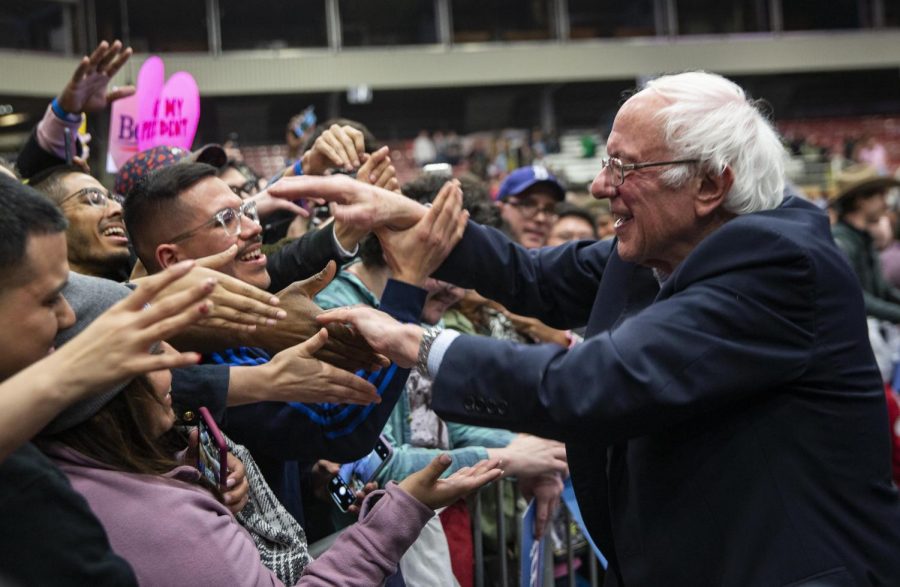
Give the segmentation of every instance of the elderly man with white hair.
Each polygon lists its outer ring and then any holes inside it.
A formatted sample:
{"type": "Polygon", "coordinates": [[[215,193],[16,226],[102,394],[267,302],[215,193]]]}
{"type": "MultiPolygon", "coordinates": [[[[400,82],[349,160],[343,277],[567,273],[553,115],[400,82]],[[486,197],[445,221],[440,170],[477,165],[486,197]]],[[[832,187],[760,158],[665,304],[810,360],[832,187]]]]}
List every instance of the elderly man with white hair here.
{"type": "MultiPolygon", "coordinates": [[[[776,133],[739,86],[719,76],[697,72],[661,77],[630,98],[618,112],[607,145],[609,155],[592,186],[594,196],[609,199],[617,233],[614,242],[577,242],[528,252],[497,232],[470,222],[462,230],[418,225],[400,231],[422,214],[389,194],[344,183],[331,184],[331,197],[342,203],[336,214],[374,225],[387,254],[399,259],[410,249],[446,239],[460,239],[448,256],[434,263],[434,277],[464,286],[560,329],[587,325],[585,342],[570,349],[552,345],[525,345],[398,324],[371,309],[337,309],[323,315],[325,320],[351,323],[377,349],[401,365],[414,365],[434,376],[433,407],[443,418],[479,425],[511,428],[565,441],[574,486],[588,529],[609,560],[606,586],[900,585],[900,501],[891,481],[887,417],[880,377],[868,342],[862,296],[856,278],[832,240],[825,214],[795,197],[783,200],[782,150],[776,133]]],[[[327,184],[296,184],[293,191],[328,191],[327,184]]]]}

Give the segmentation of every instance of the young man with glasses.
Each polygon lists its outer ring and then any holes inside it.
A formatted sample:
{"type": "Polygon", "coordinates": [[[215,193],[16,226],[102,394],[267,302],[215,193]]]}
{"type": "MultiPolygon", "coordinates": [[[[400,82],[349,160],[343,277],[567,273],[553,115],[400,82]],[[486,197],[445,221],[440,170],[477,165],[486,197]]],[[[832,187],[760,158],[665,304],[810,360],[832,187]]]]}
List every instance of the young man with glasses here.
{"type": "Polygon", "coordinates": [[[497,198],[502,217],[513,240],[527,248],[535,248],[545,246],[552,226],[557,217],[556,205],[565,199],[565,190],[555,177],[545,168],[540,166],[529,166],[517,169],[510,173],[501,184],[497,198]]]}
{"type": "MultiPolygon", "coordinates": [[[[277,294],[289,316],[273,328],[262,328],[235,338],[218,338],[206,342],[205,363],[231,366],[232,378],[239,367],[244,381],[256,387],[287,386],[281,381],[290,380],[290,387],[318,390],[329,384],[324,368],[302,370],[285,357],[294,350],[286,349],[274,357],[269,354],[282,349],[286,339],[296,343],[300,334],[287,329],[315,329],[314,315],[321,311],[309,298],[331,280],[321,275],[302,307],[294,301],[302,297],[306,287],[293,281],[309,276],[311,264],[319,271],[340,244],[333,226],[310,233],[267,256],[261,252],[261,229],[254,202],[241,200],[217,175],[214,167],[198,163],[180,163],[153,172],[131,189],[125,204],[125,219],[135,251],[150,274],[156,273],[183,260],[204,258],[237,247],[236,255],[218,270],[271,293],[285,288],[277,294]]],[[[289,512],[302,521],[299,484],[300,463],[311,464],[320,458],[346,463],[362,457],[372,449],[403,387],[408,372],[393,366],[371,374],[367,384],[358,377],[344,373],[358,384],[377,387],[382,402],[378,405],[350,405],[307,403],[264,402],[228,408],[224,431],[252,452],[265,478],[289,512]]],[[[384,295],[383,307],[395,308],[394,315],[407,321],[418,321],[427,292],[392,280],[384,295]]],[[[370,357],[365,348],[359,347],[359,358],[370,357]]],[[[352,228],[351,233],[368,231],[352,228]]]]}
{"type": "Polygon", "coordinates": [[[76,166],[63,165],[50,168],[32,178],[31,186],[47,195],[61,208],[69,223],[66,233],[69,263],[72,270],[79,273],[121,281],[126,280],[131,270],[129,243],[125,229],[121,196],[111,193],[97,180],[76,166]]]}

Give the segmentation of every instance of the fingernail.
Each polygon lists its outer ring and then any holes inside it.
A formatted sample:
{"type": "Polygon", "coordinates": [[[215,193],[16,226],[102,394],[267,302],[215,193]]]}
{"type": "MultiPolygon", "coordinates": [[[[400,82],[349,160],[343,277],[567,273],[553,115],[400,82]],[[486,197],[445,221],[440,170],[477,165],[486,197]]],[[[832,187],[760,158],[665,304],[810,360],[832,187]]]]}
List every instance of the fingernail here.
{"type": "Polygon", "coordinates": [[[276,318],[278,319],[282,319],[286,318],[287,314],[287,312],[283,310],[279,310],[276,314],[276,318]]]}
{"type": "Polygon", "coordinates": [[[277,296],[273,296],[269,299],[268,303],[271,305],[276,305],[280,304],[280,300],[277,296]]]}
{"type": "Polygon", "coordinates": [[[226,487],[231,488],[236,484],[236,480],[233,478],[228,478],[226,482],[226,487]]]}
{"type": "Polygon", "coordinates": [[[276,324],[276,320],[271,318],[267,318],[265,323],[266,323],[267,326],[273,326],[276,324]]]}

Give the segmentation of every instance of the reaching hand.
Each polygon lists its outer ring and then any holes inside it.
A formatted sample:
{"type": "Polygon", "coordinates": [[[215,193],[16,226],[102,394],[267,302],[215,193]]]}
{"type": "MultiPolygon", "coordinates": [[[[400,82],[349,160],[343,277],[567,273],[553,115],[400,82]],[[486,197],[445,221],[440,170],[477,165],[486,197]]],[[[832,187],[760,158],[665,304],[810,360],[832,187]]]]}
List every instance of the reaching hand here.
{"type": "Polygon", "coordinates": [[[500,305],[500,310],[510,321],[516,330],[522,334],[530,338],[533,342],[540,343],[550,342],[555,343],[568,349],[569,344],[569,339],[565,331],[555,329],[547,325],[535,318],[513,314],[500,305]]]}
{"type": "Polygon", "coordinates": [[[336,167],[349,171],[361,167],[361,155],[365,152],[363,132],[351,126],[341,126],[334,124],[318,137],[311,148],[302,155],[302,167],[305,175],[324,175],[328,169],[336,167]]]}
{"type": "Polygon", "coordinates": [[[368,306],[355,306],[331,309],[317,316],[318,323],[329,325],[344,323],[348,324],[368,342],[374,351],[385,356],[402,368],[410,368],[416,363],[419,345],[421,344],[422,328],[411,324],[401,324],[387,314],[368,306]]]}
{"type": "MultiPolygon", "coordinates": [[[[210,297],[214,305],[208,315],[198,323],[206,326],[243,331],[253,330],[258,325],[271,325],[287,316],[285,311],[276,306],[280,303],[277,297],[231,276],[223,274],[215,270],[234,258],[238,249],[236,244],[221,253],[196,260],[197,267],[185,277],[172,283],[159,293],[160,299],[198,285],[209,279],[215,279],[216,283],[210,297]]],[[[131,280],[140,285],[150,278],[142,277],[131,280]]]]}
{"type": "Polygon", "coordinates": [[[452,462],[451,457],[445,453],[436,457],[423,469],[409,476],[399,483],[399,487],[428,507],[435,510],[453,503],[485,485],[501,477],[504,471],[499,468],[502,463],[497,459],[483,460],[471,467],[464,467],[445,479],[439,479],[452,462]]]}
{"type": "Polygon", "coordinates": [[[549,440],[526,434],[518,434],[506,447],[488,449],[488,456],[502,458],[505,464],[505,470],[508,475],[517,476],[532,476],[550,473],[557,473],[568,475],[567,458],[564,444],[555,441],[549,440]]]}
{"type": "Polygon", "coordinates": [[[536,476],[519,478],[519,487],[526,500],[535,499],[534,539],[538,540],[542,537],[547,526],[559,505],[562,492],[564,487],[560,475],[556,473],[551,473],[536,476]]]}
{"type": "Polygon", "coordinates": [[[443,262],[463,236],[468,218],[468,212],[462,209],[462,193],[458,181],[453,180],[446,183],[439,192],[434,201],[432,206],[414,226],[406,230],[398,231],[382,228],[375,231],[383,249],[386,262],[393,272],[393,278],[422,287],[425,281],[443,262]]]}
{"type": "Polygon", "coordinates": [[[400,184],[396,177],[396,171],[392,164],[389,154],[389,148],[385,146],[368,155],[364,155],[364,162],[357,172],[357,180],[366,183],[395,192],[399,191],[400,184]]]}
{"type": "Polygon", "coordinates": [[[256,202],[257,211],[261,219],[265,219],[275,212],[280,211],[286,211],[293,214],[298,217],[303,217],[305,218],[309,216],[309,212],[291,201],[274,197],[268,191],[262,191],[247,199],[256,202]]]}
{"type": "Polygon", "coordinates": [[[324,346],[328,338],[327,330],[323,329],[307,341],[286,349],[275,355],[269,363],[254,368],[266,371],[264,380],[272,395],[267,399],[280,401],[316,403],[320,402],[361,404],[380,403],[381,399],[374,385],[356,375],[320,361],[312,357],[324,346]]]}
{"type": "Polygon", "coordinates": [[[147,351],[155,342],[169,338],[209,314],[211,303],[206,299],[215,287],[216,281],[208,279],[163,299],[159,297],[161,291],[190,272],[194,265],[194,261],[185,261],[177,264],[143,282],[137,290],[111,307],[77,336],[54,352],[48,359],[59,365],[66,365],[67,385],[87,392],[107,389],[113,384],[131,379],[142,373],[197,364],[201,357],[196,353],[174,353],[151,354],[147,351]]]}
{"type": "MultiPolygon", "coordinates": [[[[254,332],[246,334],[250,343],[275,353],[309,339],[319,331],[320,326],[315,318],[324,311],[312,301],[313,297],[331,282],[336,272],[335,262],[330,262],[321,272],[312,277],[292,284],[278,293],[281,308],[288,314],[272,326],[260,326],[254,332]]],[[[317,358],[352,372],[361,369],[378,368],[387,364],[385,359],[376,355],[366,341],[340,324],[327,325],[329,335],[326,344],[315,354],[317,358]]]]}
{"type": "Polygon", "coordinates": [[[117,40],[111,45],[105,41],[101,42],[90,56],[84,56],[67,84],[57,98],[60,108],[68,113],[95,112],[103,110],[112,101],[134,94],[135,89],[132,85],[107,91],[108,83],[128,60],[132,54],[132,48],[124,48],[121,42],[117,40]]]}
{"type": "Polygon", "coordinates": [[[385,226],[400,230],[411,227],[426,214],[426,207],[402,195],[341,175],[318,177],[306,175],[298,177],[285,177],[266,189],[273,197],[291,200],[304,199],[319,199],[337,204],[332,210],[336,221],[347,223],[364,232],[385,226]]]}

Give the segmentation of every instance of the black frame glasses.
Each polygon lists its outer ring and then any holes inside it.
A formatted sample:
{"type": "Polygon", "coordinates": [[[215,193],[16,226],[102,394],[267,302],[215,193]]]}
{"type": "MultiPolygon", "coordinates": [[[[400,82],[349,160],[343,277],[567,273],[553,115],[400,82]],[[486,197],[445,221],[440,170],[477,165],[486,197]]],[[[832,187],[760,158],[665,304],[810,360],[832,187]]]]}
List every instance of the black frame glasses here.
{"type": "Polygon", "coordinates": [[[536,217],[539,213],[543,213],[548,219],[552,220],[558,217],[557,204],[549,206],[542,207],[535,202],[527,200],[524,201],[510,198],[506,203],[516,208],[523,217],[529,220],[536,217]]]}
{"type": "Polygon", "coordinates": [[[201,225],[189,230],[169,239],[170,244],[189,238],[202,229],[218,224],[225,232],[227,236],[236,236],[241,234],[242,226],[241,218],[245,216],[255,223],[260,224],[260,221],[255,201],[250,200],[243,202],[239,208],[225,208],[217,212],[212,218],[201,225]]]}

